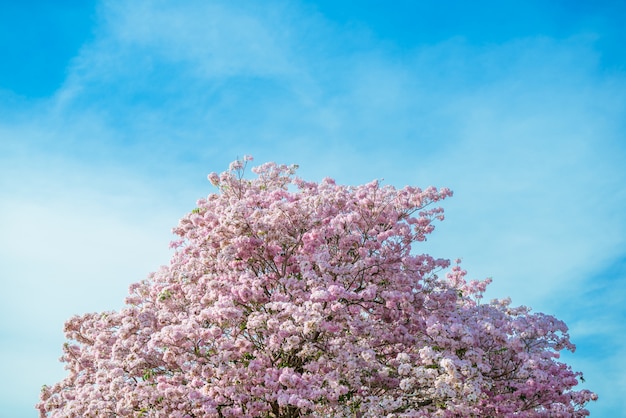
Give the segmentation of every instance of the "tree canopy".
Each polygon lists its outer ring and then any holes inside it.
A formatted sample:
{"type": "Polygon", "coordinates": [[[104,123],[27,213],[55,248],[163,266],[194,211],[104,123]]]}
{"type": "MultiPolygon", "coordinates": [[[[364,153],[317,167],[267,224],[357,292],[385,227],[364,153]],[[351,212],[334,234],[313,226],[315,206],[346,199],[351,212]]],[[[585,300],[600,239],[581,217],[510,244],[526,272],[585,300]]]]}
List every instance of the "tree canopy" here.
{"type": "Polygon", "coordinates": [[[250,157],[232,163],[227,171],[208,178],[220,191],[198,201],[197,207],[181,219],[174,231],[179,237],[171,263],[131,287],[123,310],[74,316],[64,325],[67,339],[62,359],[68,371],[66,379],[43,388],[38,408],[42,417],[321,417],[580,417],[588,415],[585,405],[598,397],[588,390],[573,390],[582,375],[558,359],[561,350],[574,350],[564,323],[555,317],[512,306],[509,299],[482,302],[482,296],[489,281],[468,280],[459,263],[419,253],[419,245],[444,215],[437,203],[453,194],[447,189],[384,186],[375,181],[361,186],[343,186],[328,177],[317,184],[296,177],[296,167],[267,163],[251,169],[256,176],[248,180],[243,174],[250,157]]]}

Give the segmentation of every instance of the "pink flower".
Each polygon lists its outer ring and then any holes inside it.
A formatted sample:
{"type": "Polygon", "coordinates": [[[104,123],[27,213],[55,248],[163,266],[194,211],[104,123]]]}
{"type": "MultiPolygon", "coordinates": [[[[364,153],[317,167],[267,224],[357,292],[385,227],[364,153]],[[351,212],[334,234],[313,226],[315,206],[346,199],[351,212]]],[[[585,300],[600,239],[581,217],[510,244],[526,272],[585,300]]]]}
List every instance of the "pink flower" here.
{"type": "Polygon", "coordinates": [[[220,179],[217,173],[213,172],[207,176],[209,181],[215,186],[219,185],[220,179]]]}
{"type": "Polygon", "coordinates": [[[62,359],[69,373],[61,382],[44,388],[38,406],[41,416],[140,416],[169,417],[352,416],[358,411],[364,417],[541,416],[586,417],[585,405],[598,397],[588,390],[575,390],[580,376],[558,358],[562,350],[574,350],[564,323],[551,316],[512,306],[509,298],[479,303],[490,281],[468,281],[459,264],[420,253],[419,247],[444,212],[432,204],[453,195],[448,189],[382,186],[378,181],[358,186],[343,186],[328,178],[317,184],[295,178],[296,167],[269,163],[251,169],[256,178],[244,180],[242,171],[252,156],[231,163],[228,171],[207,177],[220,191],[196,202],[198,207],[182,219],[174,231],[179,237],[171,263],[130,288],[126,306],[119,311],[74,316],[64,325],[67,339],[62,359]]]}

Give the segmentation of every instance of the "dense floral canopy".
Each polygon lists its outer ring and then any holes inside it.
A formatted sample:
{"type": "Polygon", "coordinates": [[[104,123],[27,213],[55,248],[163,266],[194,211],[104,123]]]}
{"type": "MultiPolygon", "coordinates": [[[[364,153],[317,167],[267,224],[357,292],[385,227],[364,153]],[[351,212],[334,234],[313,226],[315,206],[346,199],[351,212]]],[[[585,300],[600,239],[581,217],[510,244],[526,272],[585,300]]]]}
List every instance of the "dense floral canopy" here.
{"type": "Polygon", "coordinates": [[[565,324],[554,317],[511,306],[507,299],[481,303],[481,297],[489,281],[467,281],[460,265],[419,253],[419,244],[433,229],[433,221],[443,220],[443,209],[430,205],[452,195],[448,189],[382,186],[376,182],[354,187],[338,185],[330,178],[315,184],[295,177],[295,167],[269,163],[253,168],[254,180],[243,177],[248,157],[234,162],[226,173],[208,175],[220,192],[199,201],[196,209],[184,217],[174,231],[180,236],[171,264],[131,287],[124,310],[89,314],[70,319],[64,328],[68,339],[62,359],[69,373],[63,381],[44,388],[38,408],[42,417],[385,417],[576,417],[589,415],[584,405],[597,396],[586,390],[573,391],[581,375],[559,360],[560,350],[573,350],[565,324]]]}

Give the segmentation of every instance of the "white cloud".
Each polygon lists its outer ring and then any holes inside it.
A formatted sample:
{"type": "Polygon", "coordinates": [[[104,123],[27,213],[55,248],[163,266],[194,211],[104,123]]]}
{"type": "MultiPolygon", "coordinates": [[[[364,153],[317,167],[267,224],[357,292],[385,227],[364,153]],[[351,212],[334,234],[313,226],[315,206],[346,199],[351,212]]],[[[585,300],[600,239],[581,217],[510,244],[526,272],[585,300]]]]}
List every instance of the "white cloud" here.
{"type": "Polygon", "coordinates": [[[10,378],[2,384],[2,403],[11,411],[10,405],[35,405],[41,385],[53,383],[63,377],[62,365],[57,361],[61,353],[63,323],[73,315],[87,312],[117,309],[122,306],[129,284],[141,280],[169,259],[169,227],[174,226],[181,210],[178,204],[162,206],[160,196],[152,194],[153,190],[143,190],[133,177],[115,177],[112,172],[99,171],[105,179],[96,180],[93,172],[67,162],[64,170],[40,170],[30,161],[19,159],[11,170],[4,166],[3,175],[14,180],[10,184],[4,183],[0,211],[0,276],[2,280],[3,303],[0,307],[0,338],[2,345],[1,367],[10,378]]]}

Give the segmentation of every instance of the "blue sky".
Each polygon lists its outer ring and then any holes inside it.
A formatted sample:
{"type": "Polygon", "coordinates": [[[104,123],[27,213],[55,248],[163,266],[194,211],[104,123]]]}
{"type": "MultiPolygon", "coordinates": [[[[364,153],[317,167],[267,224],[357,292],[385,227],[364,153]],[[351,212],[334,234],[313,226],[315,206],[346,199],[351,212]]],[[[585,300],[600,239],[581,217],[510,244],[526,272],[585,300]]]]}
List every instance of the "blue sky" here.
{"type": "Polygon", "coordinates": [[[355,184],[383,178],[387,184],[450,187],[456,195],[445,203],[446,218],[422,249],[437,256],[462,259],[472,278],[494,277],[489,297],[511,296],[513,302],[555,315],[569,324],[577,352],[565,357],[601,397],[590,409],[593,416],[621,416],[626,408],[626,307],[626,59],[625,4],[620,1],[573,2],[569,1],[395,1],[303,1],[112,1],[0,2],[0,277],[4,299],[0,307],[1,416],[33,417],[40,386],[60,380],[65,375],[60,362],[63,322],[74,314],[120,308],[130,283],[140,280],[169,260],[170,230],[198,199],[214,191],[205,175],[223,169],[236,157],[251,153],[257,162],[299,163],[301,176],[315,181],[329,175],[342,183],[355,184]]]}

